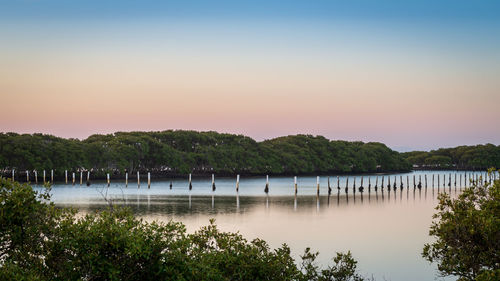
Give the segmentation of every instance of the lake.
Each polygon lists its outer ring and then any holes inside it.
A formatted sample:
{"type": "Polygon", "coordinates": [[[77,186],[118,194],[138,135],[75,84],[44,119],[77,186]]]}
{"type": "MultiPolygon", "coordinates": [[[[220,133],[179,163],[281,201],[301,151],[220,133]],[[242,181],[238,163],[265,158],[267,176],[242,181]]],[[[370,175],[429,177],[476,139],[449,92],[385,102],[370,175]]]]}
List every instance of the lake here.
{"type": "MultiPolygon", "coordinates": [[[[361,175],[356,176],[356,193],[353,194],[354,176],[330,176],[332,192],[328,196],[328,176],[319,177],[319,197],[317,193],[317,177],[298,177],[296,196],[293,177],[270,177],[269,182],[269,194],[264,193],[266,177],[241,178],[237,194],[235,178],[215,178],[216,192],[212,191],[211,178],[193,178],[191,192],[187,179],[153,181],[149,190],[143,178],[139,189],[135,177],[130,179],[127,188],[123,180],[111,180],[110,188],[105,182],[93,182],[91,186],[66,184],[55,184],[51,191],[53,200],[57,205],[77,207],[82,213],[105,208],[104,196],[116,204],[126,204],[139,216],[147,220],[167,221],[171,219],[182,222],[187,226],[188,232],[192,232],[207,224],[210,218],[215,218],[220,229],[234,232],[238,231],[249,240],[257,237],[267,240],[274,249],[285,242],[290,246],[295,257],[299,256],[307,246],[320,253],[318,264],[327,264],[337,251],[351,251],[363,275],[373,276],[378,280],[454,280],[449,278],[438,278],[437,270],[420,256],[424,243],[432,241],[428,234],[439,192],[445,192],[457,197],[464,185],[466,172],[444,171],[435,172],[417,171],[413,173],[384,175],[384,190],[380,188],[382,175],[363,175],[364,193],[359,192],[361,175]],[[393,186],[395,179],[398,188],[388,190],[388,175],[393,186]],[[421,181],[422,189],[414,188],[421,181]],[[344,192],[349,179],[348,194],[344,192]],[[374,188],[378,176],[378,190],[374,188]],[[436,178],[432,187],[432,175],[436,178]],[[438,188],[437,176],[441,179],[438,188]],[[372,185],[368,191],[368,180],[372,185]],[[458,181],[455,187],[455,173],[458,181]],[[427,188],[424,180],[427,174],[427,188]],[[451,175],[451,185],[447,185],[451,175]],[[399,187],[402,180],[404,188],[399,187]]],[[[467,180],[472,172],[467,172],[467,180]]]]}

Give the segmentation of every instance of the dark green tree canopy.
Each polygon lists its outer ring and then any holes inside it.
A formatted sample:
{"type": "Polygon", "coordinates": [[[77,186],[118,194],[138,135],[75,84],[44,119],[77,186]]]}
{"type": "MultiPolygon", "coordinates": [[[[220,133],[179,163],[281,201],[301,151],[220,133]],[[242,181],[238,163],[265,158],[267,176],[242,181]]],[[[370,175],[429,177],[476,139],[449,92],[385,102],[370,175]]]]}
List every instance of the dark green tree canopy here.
{"type": "Polygon", "coordinates": [[[259,142],[243,135],[223,134],[215,132],[171,131],[157,132],[121,132],[105,135],[93,135],[84,140],[58,138],[50,135],[31,134],[0,133],[0,168],[28,170],[56,169],[56,175],[62,175],[64,170],[91,169],[96,171],[111,170],[117,171],[150,170],[176,174],[196,173],[201,174],[215,173],[224,174],[298,174],[391,171],[406,171],[411,168],[409,163],[398,153],[380,143],[372,143],[337,141],[332,141],[320,136],[302,135],[287,136],[259,142]]]}

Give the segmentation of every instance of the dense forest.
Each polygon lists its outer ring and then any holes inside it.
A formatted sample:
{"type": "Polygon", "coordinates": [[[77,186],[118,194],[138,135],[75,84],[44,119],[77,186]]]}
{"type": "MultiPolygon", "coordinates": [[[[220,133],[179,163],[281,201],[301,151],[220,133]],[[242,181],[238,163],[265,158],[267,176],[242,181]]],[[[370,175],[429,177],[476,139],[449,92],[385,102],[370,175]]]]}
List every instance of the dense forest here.
{"type": "Polygon", "coordinates": [[[108,170],[120,175],[125,171],[150,171],[167,175],[196,174],[216,173],[220,175],[228,175],[238,173],[243,175],[278,174],[310,174],[403,171],[411,170],[411,166],[399,153],[392,150],[382,143],[368,143],[329,140],[321,136],[301,135],[287,136],[259,142],[243,135],[223,134],[215,132],[175,131],[170,130],[159,132],[121,132],[105,135],[93,135],[84,140],[66,139],[44,134],[32,134],[0,133],[0,168],[7,170],[44,170],[54,169],[57,176],[61,176],[64,170],[93,170],[95,175],[108,170]]]}
{"type": "Polygon", "coordinates": [[[453,148],[442,148],[437,150],[433,150],[429,152],[421,151],[417,151],[402,153],[402,156],[410,162],[415,168],[432,169],[440,168],[445,169],[470,169],[485,170],[491,167],[500,167],[500,146],[496,146],[492,144],[485,144],[487,145],[465,146],[460,146],[453,148]]]}

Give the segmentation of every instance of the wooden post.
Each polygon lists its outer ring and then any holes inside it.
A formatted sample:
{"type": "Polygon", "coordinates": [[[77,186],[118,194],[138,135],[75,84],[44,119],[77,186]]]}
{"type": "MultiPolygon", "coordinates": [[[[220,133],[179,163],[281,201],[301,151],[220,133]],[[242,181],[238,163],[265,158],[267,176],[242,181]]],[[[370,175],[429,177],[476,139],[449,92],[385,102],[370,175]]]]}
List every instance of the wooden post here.
{"type": "Polygon", "coordinates": [[[74,187],[75,183],[75,174],[73,171],[72,176],[72,184],[74,187]]]}
{"type": "Polygon", "coordinates": [[[376,177],[375,190],[376,192],[378,188],[378,174],[376,177]]]}
{"type": "Polygon", "coordinates": [[[34,171],[35,180],[35,184],[38,184],[37,170],[34,171]]]}
{"type": "Polygon", "coordinates": [[[383,190],[384,186],[384,178],[386,177],[382,176],[381,185],[381,190],[383,190]]]}
{"type": "Polygon", "coordinates": [[[391,187],[390,180],[390,176],[388,176],[388,187],[387,185],[389,192],[391,187]]]}
{"type": "Polygon", "coordinates": [[[15,169],[12,169],[12,181],[15,181],[15,169]]]}
{"type": "Polygon", "coordinates": [[[331,194],[330,177],[329,175],[327,180],[328,190],[328,194],[331,194]]]}
{"type": "Polygon", "coordinates": [[[87,179],[86,182],[88,186],[90,183],[90,171],[87,171],[87,179]]]}
{"type": "Polygon", "coordinates": [[[433,173],[432,178],[432,187],[433,189],[435,187],[435,183],[434,178],[435,178],[433,173]]]}
{"type": "Polygon", "coordinates": [[[125,177],[125,184],[127,188],[128,186],[128,172],[126,172],[125,177]]]}
{"type": "Polygon", "coordinates": [[[138,188],[140,188],[140,173],[141,172],[137,171],[137,180],[138,188]]]}
{"type": "Polygon", "coordinates": [[[111,174],[107,173],[107,187],[111,186],[110,185],[110,175],[111,174]]]}
{"type": "Polygon", "coordinates": [[[346,180],[345,192],[347,195],[348,191],[348,184],[349,178],[347,175],[346,180]]]}
{"type": "Polygon", "coordinates": [[[368,190],[370,193],[371,189],[371,177],[368,177],[368,181],[369,181],[368,186],[368,190]]]}
{"type": "Polygon", "coordinates": [[[440,187],[440,177],[438,173],[437,179],[438,191],[440,187]]]}
{"type": "Polygon", "coordinates": [[[457,187],[457,173],[455,173],[454,176],[454,186],[457,187]]]}
{"type": "Polygon", "coordinates": [[[402,191],[404,187],[403,182],[402,175],[400,175],[400,188],[402,191]]]}
{"type": "Polygon", "coordinates": [[[215,192],[216,188],[215,181],[215,177],[213,173],[212,176],[212,191],[215,192]]]}
{"type": "Polygon", "coordinates": [[[317,195],[319,195],[320,191],[320,190],[319,175],[318,177],[317,175],[317,195]]]}
{"type": "Polygon", "coordinates": [[[270,176],[266,175],[266,183],[265,188],[264,190],[266,194],[269,192],[269,177],[270,176]]]}
{"type": "Polygon", "coordinates": [[[239,192],[239,186],[240,176],[238,173],[236,180],[236,192],[239,192]]]}
{"type": "Polygon", "coordinates": [[[420,189],[422,188],[421,174],[420,176],[419,174],[419,182],[417,187],[420,189]]]}
{"type": "Polygon", "coordinates": [[[294,176],[294,182],[295,194],[297,194],[298,190],[297,182],[297,178],[298,177],[294,176]]]}
{"type": "Polygon", "coordinates": [[[427,181],[427,174],[425,174],[425,188],[429,187],[428,186],[427,181]]]}
{"type": "Polygon", "coordinates": [[[462,174],[460,174],[459,177],[459,186],[462,187],[462,174]]]}
{"type": "Polygon", "coordinates": [[[338,175],[337,178],[337,189],[340,190],[340,180],[338,175]]]}
{"type": "Polygon", "coordinates": [[[65,184],[68,184],[68,173],[66,169],[65,172],[65,184]]]}
{"type": "Polygon", "coordinates": [[[359,189],[359,190],[362,194],[364,190],[363,182],[364,184],[364,178],[365,177],[361,176],[361,183],[359,189]]]}
{"type": "Polygon", "coordinates": [[[51,173],[51,184],[54,184],[54,172],[52,168],[51,173]]]}
{"type": "Polygon", "coordinates": [[[151,183],[151,176],[149,171],[148,173],[148,189],[150,189],[151,183]]]}
{"type": "Polygon", "coordinates": [[[407,175],[407,188],[409,188],[409,175],[407,175]]]}
{"type": "Polygon", "coordinates": [[[29,183],[30,182],[29,179],[29,172],[30,171],[26,170],[26,182],[29,183]]]}
{"type": "Polygon", "coordinates": [[[413,184],[414,190],[416,187],[416,182],[415,175],[413,175],[413,184]]]}
{"type": "Polygon", "coordinates": [[[397,178],[395,175],[394,178],[393,189],[396,190],[397,188],[397,178]]]}
{"type": "Polygon", "coordinates": [[[83,171],[80,171],[80,187],[82,185],[83,181],[83,171]]]}
{"type": "Polygon", "coordinates": [[[356,176],[354,176],[353,187],[353,194],[357,193],[356,192],[356,176]]]}
{"type": "Polygon", "coordinates": [[[47,171],[43,170],[43,183],[46,184],[46,172],[47,171]]]}
{"type": "Polygon", "coordinates": [[[189,177],[189,185],[188,183],[189,190],[192,190],[192,176],[190,172],[189,177]]]}

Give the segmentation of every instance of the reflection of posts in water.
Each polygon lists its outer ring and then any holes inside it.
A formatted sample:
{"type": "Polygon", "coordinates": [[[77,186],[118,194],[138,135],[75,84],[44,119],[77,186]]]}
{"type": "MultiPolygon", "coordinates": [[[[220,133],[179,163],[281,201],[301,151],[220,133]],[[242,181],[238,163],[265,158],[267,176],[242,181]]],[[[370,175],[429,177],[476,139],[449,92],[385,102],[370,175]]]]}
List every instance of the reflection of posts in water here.
{"type": "Polygon", "coordinates": [[[270,208],[269,207],[269,197],[270,196],[266,195],[266,209],[270,208]]]}
{"type": "Polygon", "coordinates": [[[438,187],[437,191],[439,194],[440,188],[440,177],[438,173],[437,180],[437,187],[438,187]]]}
{"type": "Polygon", "coordinates": [[[212,201],[212,210],[214,207],[214,194],[212,194],[212,199],[211,197],[212,201]]]}
{"type": "Polygon", "coordinates": [[[451,193],[451,184],[452,186],[451,182],[452,178],[451,180],[451,172],[449,175],[449,179],[448,184],[450,195],[451,193]]]}
{"type": "Polygon", "coordinates": [[[320,203],[319,196],[318,194],[316,197],[316,203],[317,211],[319,211],[320,207],[320,203]]]}
{"type": "Polygon", "coordinates": [[[427,199],[427,187],[424,192],[424,199],[427,199]]]}
{"type": "Polygon", "coordinates": [[[297,209],[297,195],[295,195],[294,198],[294,211],[298,210],[297,209]]]}
{"type": "Polygon", "coordinates": [[[237,192],[236,197],[236,207],[237,211],[239,211],[240,207],[239,195],[237,192]]]}
{"type": "Polygon", "coordinates": [[[360,196],[361,198],[361,203],[363,203],[363,192],[362,191],[360,196]]]}
{"type": "Polygon", "coordinates": [[[338,190],[337,197],[337,207],[339,205],[340,197],[340,190],[338,190]]]}
{"type": "Polygon", "coordinates": [[[189,209],[191,209],[192,203],[191,198],[191,194],[189,191],[188,202],[189,209]]]}
{"type": "Polygon", "coordinates": [[[150,194],[148,190],[147,195],[147,205],[149,211],[150,205],[150,194]]]}
{"type": "Polygon", "coordinates": [[[427,188],[427,174],[425,174],[425,188],[427,188]]]}
{"type": "Polygon", "coordinates": [[[327,205],[329,208],[330,202],[330,200],[331,194],[329,191],[327,198],[327,205]]]}
{"type": "Polygon", "coordinates": [[[137,172],[137,180],[138,188],[140,188],[140,175],[138,170],[137,172]]]}
{"type": "Polygon", "coordinates": [[[211,187],[212,185],[212,190],[214,193],[216,189],[215,180],[214,174],[212,174],[212,182],[211,187]]]}
{"type": "Polygon", "coordinates": [[[433,189],[435,187],[435,183],[434,178],[435,178],[433,173],[432,178],[432,187],[433,189]]]}

